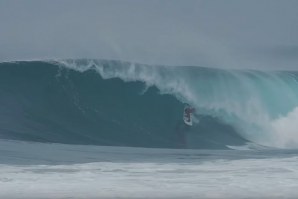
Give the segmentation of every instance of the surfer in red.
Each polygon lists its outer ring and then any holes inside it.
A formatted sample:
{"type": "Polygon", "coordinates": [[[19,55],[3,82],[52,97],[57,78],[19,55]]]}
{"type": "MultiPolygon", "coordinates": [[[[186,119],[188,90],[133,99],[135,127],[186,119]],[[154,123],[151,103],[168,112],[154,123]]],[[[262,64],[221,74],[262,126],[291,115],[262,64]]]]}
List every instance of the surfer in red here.
{"type": "Polygon", "coordinates": [[[188,122],[190,122],[191,118],[191,113],[194,113],[195,112],[195,108],[191,107],[188,103],[184,109],[184,114],[187,119],[188,122]]]}

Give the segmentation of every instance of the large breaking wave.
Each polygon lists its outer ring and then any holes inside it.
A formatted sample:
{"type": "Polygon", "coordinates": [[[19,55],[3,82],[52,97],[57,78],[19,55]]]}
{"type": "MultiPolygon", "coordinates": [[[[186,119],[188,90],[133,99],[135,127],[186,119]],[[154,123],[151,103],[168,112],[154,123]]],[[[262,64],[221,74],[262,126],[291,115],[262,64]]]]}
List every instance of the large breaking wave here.
{"type": "Polygon", "coordinates": [[[298,76],[297,72],[267,72],[243,70],[226,70],[197,67],[178,67],[152,66],[118,61],[96,60],[90,60],[39,61],[6,63],[0,63],[0,138],[32,141],[80,144],[90,144],[124,146],[184,148],[223,148],[227,145],[241,145],[249,141],[254,143],[273,147],[290,148],[298,148],[298,138],[298,76]],[[186,129],[182,122],[183,103],[191,103],[196,109],[200,120],[190,129],[186,129]]]}

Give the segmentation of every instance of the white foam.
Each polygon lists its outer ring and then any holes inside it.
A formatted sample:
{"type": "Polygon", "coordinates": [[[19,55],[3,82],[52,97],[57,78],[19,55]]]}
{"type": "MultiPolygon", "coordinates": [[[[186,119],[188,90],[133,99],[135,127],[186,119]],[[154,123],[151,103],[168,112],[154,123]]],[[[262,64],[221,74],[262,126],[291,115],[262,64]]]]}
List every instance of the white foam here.
{"type": "Polygon", "coordinates": [[[275,140],[274,141],[276,146],[278,146],[284,148],[297,148],[298,144],[298,107],[296,107],[293,111],[289,113],[285,116],[281,116],[277,119],[272,122],[272,128],[275,140]]]}
{"type": "Polygon", "coordinates": [[[31,143],[0,140],[0,198],[11,199],[19,198],[24,199],[60,199],[71,198],[76,199],[107,198],[213,198],[295,198],[298,194],[298,156],[280,152],[277,156],[275,151],[256,152],[252,151],[212,150],[185,150],[153,149],[118,147],[83,146],[56,144],[31,143]]]}
{"type": "Polygon", "coordinates": [[[170,66],[166,72],[163,71],[164,68],[151,66],[132,63],[117,61],[118,65],[113,65],[112,62],[107,68],[103,63],[103,61],[99,60],[85,60],[83,64],[75,60],[60,60],[58,61],[49,62],[51,63],[68,68],[81,72],[93,69],[99,73],[103,79],[119,78],[127,82],[138,81],[144,82],[147,87],[153,86],[157,86],[162,94],[172,94],[182,101],[193,102],[195,98],[194,93],[189,87],[187,82],[185,80],[180,74],[176,74],[174,70],[171,70],[170,66]],[[121,63],[124,65],[119,65],[121,63]]]}
{"type": "Polygon", "coordinates": [[[13,198],[120,198],[295,198],[298,194],[298,172],[297,164],[298,158],[273,159],[266,159],[224,160],[216,160],[199,164],[167,163],[112,163],[108,162],[54,166],[44,165],[20,166],[0,165],[0,197],[8,199],[13,198]]]}
{"type": "Polygon", "coordinates": [[[268,147],[264,146],[254,143],[249,142],[247,143],[246,144],[237,146],[228,145],[226,146],[230,149],[242,151],[251,150],[260,150],[269,149],[268,147]]]}

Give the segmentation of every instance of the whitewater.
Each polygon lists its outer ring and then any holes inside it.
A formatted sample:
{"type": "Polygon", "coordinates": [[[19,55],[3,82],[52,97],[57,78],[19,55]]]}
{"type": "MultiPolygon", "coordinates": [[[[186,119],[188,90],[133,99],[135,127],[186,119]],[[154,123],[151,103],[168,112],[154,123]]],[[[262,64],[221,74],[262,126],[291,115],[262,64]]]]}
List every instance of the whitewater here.
{"type": "Polygon", "coordinates": [[[296,198],[298,194],[298,169],[297,160],[298,136],[297,132],[298,106],[298,73],[294,71],[267,71],[220,69],[191,66],[157,66],[112,60],[78,59],[61,60],[4,62],[0,66],[0,198],[296,198]],[[187,128],[182,120],[183,109],[186,102],[196,108],[196,121],[191,128],[187,128]]]}

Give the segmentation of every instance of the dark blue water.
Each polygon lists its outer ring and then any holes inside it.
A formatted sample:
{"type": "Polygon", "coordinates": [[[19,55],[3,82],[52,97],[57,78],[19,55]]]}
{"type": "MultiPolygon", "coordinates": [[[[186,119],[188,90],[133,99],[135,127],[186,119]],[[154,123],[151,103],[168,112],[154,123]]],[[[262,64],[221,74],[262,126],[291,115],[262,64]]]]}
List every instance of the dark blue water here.
{"type": "MultiPolygon", "coordinates": [[[[172,94],[161,94],[159,89],[153,85],[149,87],[144,81],[132,81],[126,82],[119,78],[113,78],[105,79],[94,70],[79,71],[59,66],[53,63],[36,61],[32,62],[0,63],[0,138],[42,142],[123,146],[174,148],[226,148],[226,145],[240,145],[247,141],[240,136],[232,126],[224,123],[217,118],[209,115],[199,114],[200,122],[189,129],[182,121],[184,103],[172,94]]],[[[107,60],[105,67],[112,68],[107,60]]]]}

